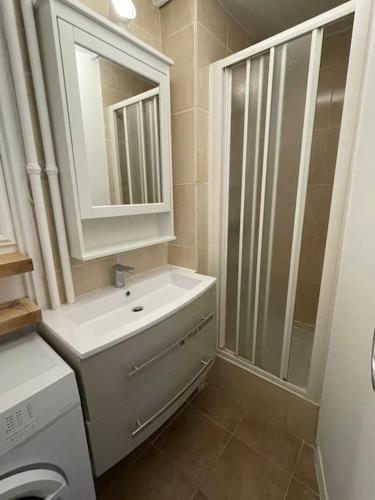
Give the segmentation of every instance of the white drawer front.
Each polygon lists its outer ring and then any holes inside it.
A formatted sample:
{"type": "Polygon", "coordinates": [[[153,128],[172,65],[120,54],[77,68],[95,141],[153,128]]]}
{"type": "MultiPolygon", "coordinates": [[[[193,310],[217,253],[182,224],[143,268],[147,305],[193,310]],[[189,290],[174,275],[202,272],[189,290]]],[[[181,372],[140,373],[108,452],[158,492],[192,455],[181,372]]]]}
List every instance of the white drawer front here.
{"type": "Polygon", "coordinates": [[[168,371],[151,385],[139,392],[126,402],[103,417],[91,422],[87,422],[88,431],[96,475],[100,475],[128,454],[155,431],[158,427],[164,423],[193,392],[203,380],[213,363],[214,355],[205,355],[197,357],[191,351],[177,369],[172,369],[168,371]]]}
{"type": "Polygon", "coordinates": [[[81,381],[84,391],[86,418],[91,421],[98,418],[124,402],[152,383],[167,371],[181,365],[188,354],[193,351],[198,358],[201,354],[214,354],[216,341],[214,309],[215,305],[215,294],[213,288],[195,301],[165,320],[146,331],[93,357],[83,361],[81,371],[81,381]]]}

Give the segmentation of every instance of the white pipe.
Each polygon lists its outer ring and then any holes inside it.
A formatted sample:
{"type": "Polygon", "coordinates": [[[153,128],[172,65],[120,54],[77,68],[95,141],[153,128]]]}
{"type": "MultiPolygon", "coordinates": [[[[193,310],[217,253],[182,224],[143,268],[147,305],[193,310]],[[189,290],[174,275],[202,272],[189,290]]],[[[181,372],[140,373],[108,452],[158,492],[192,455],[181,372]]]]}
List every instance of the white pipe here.
{"type": "Polygon", "coordinates": [[[56,160],[53,143],[45,89],[37,35],[33,7],[33,0],[22,0],[21,6],[31,67],[34,90],[38,112],[46,165],[46,171],[48,178],[57,238],[66,296],[67,303],[71,304],[75,302],[75,295],[73,283],[69,251],[67,242],[65,225],[58,176],[59,170],[56,164],[56,160]]]}
{"type": "Polygon", "coordinates": [[[15,3],[12,1],[1,2],[6,38],[10,57],[13,80],[25,149],[26,159],[27,163],[26,170],[29,176],[34,204],[36,219],[39,235],[51,305],[54,310],[60,307],[60,303],[58,287],[50,236],[48,228],[48,222],[42,187],[41,176],[41,169],[38,163],[37,153],[31,115],[31,109],[27,92],[27,87],[26,76],[24,72],[22,52],[17,30],[17,25],[15,9],[15,3]]]}

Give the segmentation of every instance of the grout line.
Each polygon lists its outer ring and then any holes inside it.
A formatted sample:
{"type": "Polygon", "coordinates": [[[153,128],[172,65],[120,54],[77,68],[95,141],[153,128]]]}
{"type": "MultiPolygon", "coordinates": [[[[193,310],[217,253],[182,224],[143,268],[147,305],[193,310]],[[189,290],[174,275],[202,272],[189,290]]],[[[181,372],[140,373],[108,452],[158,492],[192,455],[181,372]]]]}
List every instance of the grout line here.
{"type": "Polygon", "coordinates": [[[202,479],[198,486],[199,491],[201,487],[207,478],[209,474],[213,471],[216,465],[222,456],[224,452],[228,445],[234,437],[234,435],[238,428],[242,422],[244,416],[242,416],[232,432],[229,433],[229,436],[222,449],[214,460],[206,473],[202,479]]]}
{"type": "Polygon", "coordinates": [[[296,482],[310,493],[314,495],[316,498],[316,499],[320,498],[320,493],[318,493],[314,490],[312,489],[305,483],[299,479],[295,477],[292,477],[296,482]]]}
{"type": "Polygon", "coordinates": [[[172,117],[178,115],[189,112],[194,111],[195,108],[193,107],[191,108],[189,108],[175,112],[171,114],[172,117]]]}
{"type": "Polygon", "coordinates": [[[171,33],[166,36],[162,36],[162,41],[167,41],[172,37],[180,33],[184,30],[194,25],[194,20],[175,31],[171,33]]]}
{"type": "Polygon", "coordinates": [[[291,473],[286,490],[284,497],[284,500],[286,500],[289,490],[292,480],[293,480],[295,471],[301,454],[304,443],[302,440],[300,446],[297,456],[296,461],[292,470],[291,473]]]}
{"type": "MultiPolygon", "coordinates": [[[[226,51],[227,47],[226,43],[219,39],[212,31],[199,21],[197,21],[197,27],[198,25],[202,28],[214,38],[216,42],[220,44],[226,51]]],[[[226,57],[226,53],[225,56],[223,57],[226,57]]]]}

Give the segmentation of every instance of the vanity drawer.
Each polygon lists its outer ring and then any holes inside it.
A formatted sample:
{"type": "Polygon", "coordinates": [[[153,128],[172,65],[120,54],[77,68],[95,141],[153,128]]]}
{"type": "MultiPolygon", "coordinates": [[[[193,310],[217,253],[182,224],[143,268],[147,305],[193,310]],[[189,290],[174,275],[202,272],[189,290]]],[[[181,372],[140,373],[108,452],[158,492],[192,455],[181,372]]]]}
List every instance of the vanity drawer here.
{"type": "Polygon", "coordinates": [[[215,291],[213,287],[196,300],[165,320],[121,343],[81,362],[80,377],[83,388],[84,405],[87,419],[94,420],[120,405],[159,378],[167,371],[182,364],[186,356],[192,356],[196,360],[202,355],[214,354],[216,345],[215,316],[215,291]]]}
{"type": "Polygon", "coordinates": [[[178,368],[171,369],[151,385],[141,391],[126,402],[106,415],[92,422],[86,422],[94,464],[95,474],[100,475],[128,454],[138,446],[162,425],[181,405],[203,381],[213,363],[214,355],[209,356],[203,355],[198,360],[187,356],[178,368]]]}

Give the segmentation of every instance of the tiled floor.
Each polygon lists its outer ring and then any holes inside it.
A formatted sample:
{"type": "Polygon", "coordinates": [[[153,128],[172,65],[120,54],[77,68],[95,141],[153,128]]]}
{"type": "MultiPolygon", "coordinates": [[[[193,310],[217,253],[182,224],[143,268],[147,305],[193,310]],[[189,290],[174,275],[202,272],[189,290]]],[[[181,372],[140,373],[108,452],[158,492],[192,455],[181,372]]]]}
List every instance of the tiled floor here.
{"type": "Polygon", "coordinates": [[[253,414],[250,409],[229,398],[214,386],[208,386],[187,404],[154,436],[96,481],[99,500],[288,500],[318,500],[319,496],[313,461],[313,448],[271,423],[253,414]]]}

